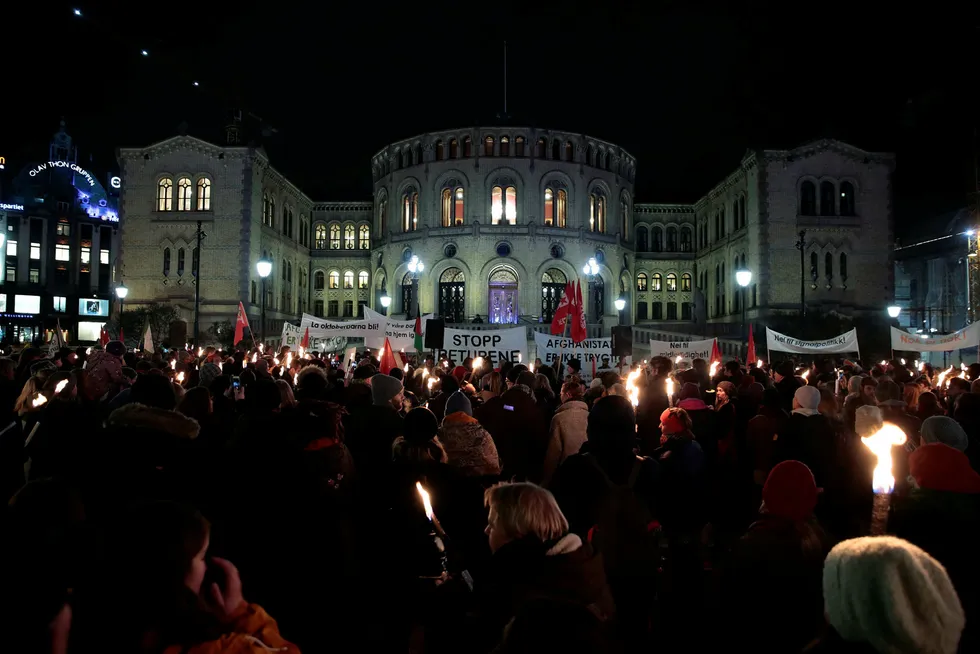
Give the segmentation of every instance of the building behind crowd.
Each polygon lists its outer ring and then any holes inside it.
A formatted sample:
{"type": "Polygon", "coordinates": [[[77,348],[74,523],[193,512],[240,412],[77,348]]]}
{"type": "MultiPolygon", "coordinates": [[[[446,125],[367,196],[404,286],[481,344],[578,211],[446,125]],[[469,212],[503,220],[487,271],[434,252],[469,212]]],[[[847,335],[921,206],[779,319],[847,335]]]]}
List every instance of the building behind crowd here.
{"type": "Polygon", "coordinates": [[[91,342],[98,339],[101,328],[108,319],[113,298],[114,275],[119,249],[119,226],[118,193],[120,178],[112,173],[106,176],[104,185],[95,171],[88,168],[79,160],[78,150],[62,123],[45,152],[39,152],[36,160],[22,163],[3,157],[3,172],[8,174],[0,188],[0,247],[3,251],[5,265],[0,266],[0,340],[6,343],[49,342],[58,323],[69,341],[91,342]]]}
{"type": "Polygon", "coordinates": [[[748,150],[736,169],[693,204],[638,203],[633,190],[639,162],[619,145],[583,134],[525,127],[475,127],[422,134],[386,146],[363,164],[373,177],[372,201],[315,202],[274,168],[262,147],[241,144],[240,126],[234,124],[223,146],[183,134],[145,147],[121,149],[124,278],[132,302],[172,301],[192,324],[196,225],[199,219],[208,235],[201,249],[201,326],[234,318],[238,300],[244,301],[257,332],[262,285],[255,264],[263,256],[273,261],[273,272],[266,282],[267,334],[277,336],[283,320],[296,321],[303,312],[334,319],[357,318],[363,305],[382,311],[382,298],[390,298],[389,314],[404,316],[412,305],[412,256],[425,263],[417,285],[421,311],[439,313],[451,323],[527,324],[537,330],[550,320],[567,281],[582,278],[591,333],[605,332],[616,323],[635,324],[642,333],[739,335],[742,305],[734,271],[744,267],[754,274],[744,296],[750,321],[799,310],[802,273],[809,310],[849,315],[881,312],[893,301],[892,270],[891,154],[867,152],[839,141],[821,140],[792,150],[748,150]],[[581,268],[594,258],[597,274],[584,276],[581,268]],[[803,266],[797,244],[804,228],[803,266]],[[621,316],[614,307],[617,298],[626,302],[621,316]]]}

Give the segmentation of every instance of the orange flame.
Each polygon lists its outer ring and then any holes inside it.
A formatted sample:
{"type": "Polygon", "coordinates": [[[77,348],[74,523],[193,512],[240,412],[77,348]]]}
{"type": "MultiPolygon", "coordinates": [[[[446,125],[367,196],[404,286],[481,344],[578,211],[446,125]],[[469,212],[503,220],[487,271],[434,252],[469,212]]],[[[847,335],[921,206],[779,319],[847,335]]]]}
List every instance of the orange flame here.
{"type": "Polygon", "coordinates": [[[875,493],[891,493],[894,488],[893,464],[891,452],[891,447],[904,445],[907,437],[903,430],[895,424],[885,422],[880,430],[867,437],[862,437],[862,442],[877,456],[877,463],[874,469],[872,486],[875,493]]]}

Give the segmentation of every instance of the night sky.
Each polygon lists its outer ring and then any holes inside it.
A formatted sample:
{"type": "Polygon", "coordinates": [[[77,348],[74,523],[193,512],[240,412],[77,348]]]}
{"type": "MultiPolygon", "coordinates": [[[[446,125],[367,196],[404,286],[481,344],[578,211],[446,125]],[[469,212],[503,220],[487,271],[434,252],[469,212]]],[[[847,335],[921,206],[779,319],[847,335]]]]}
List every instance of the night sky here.
{"type": "Polygon", "coordinates": [[[613,2],[595,3],[310,3],[196,2],[185,6],[124,2],[82,4],[34,2],[4,9],[5,95],[0,147],[10,170],[46,156],[46,145],[61,116],[80,148],[80,159],[101,173],[114,167],[114,148],[145,145],[175,134],[182,122],[191,134],[218,141],[230,108],[239,107],[262,120],[261,139],[276,166],[316,201],[371,199],[369,157],[386,143],[426,131],[478,124],[498,124],[503,107],[503,40],[508,40],[510,122],[589,133],[624,146],[638,158],[637,198],[641,203],[694,201],[735,167],[747,147],[790,147],[821,137],[840,138],[864,149],[896,151],[895,207],[901,233],[910,223],[972,203],[980,70],[975,45],[980,39],[976,13],[936,15],[891,8],[885,13],[856,9],[866,3],[775,3],[613,2]]]}

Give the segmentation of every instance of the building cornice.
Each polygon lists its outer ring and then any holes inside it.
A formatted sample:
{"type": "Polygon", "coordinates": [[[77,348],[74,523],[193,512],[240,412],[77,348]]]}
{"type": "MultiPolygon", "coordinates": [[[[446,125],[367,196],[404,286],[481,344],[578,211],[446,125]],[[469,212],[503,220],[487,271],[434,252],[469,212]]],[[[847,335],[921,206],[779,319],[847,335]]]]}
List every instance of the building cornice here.
{"type": "Polygon", "coordinates": [[[373,202],[369,201],[355,201],[353,202],[318,202],[313,204],[312,211],[318,211],[349,212],[373,212],[373,202]]]}
{"type": "Polygon", "coordinates": [[[795,159],[810,157],[825,151],[830,151],[850,158],[879,164],[894,165],[895,157],[894,153],[882,152],[872,152],[861,149],[844,142],[832,139],[821,139],[787,150],[761,150],[761,155],[768,161],[791,161],[795,159]]]}
{"type": "Polygon", "coordinates": [[[688,204],[670,204],[648,203],[638,203],[633,205],[633,214],[694,214],[694,205],[688,204]]]}

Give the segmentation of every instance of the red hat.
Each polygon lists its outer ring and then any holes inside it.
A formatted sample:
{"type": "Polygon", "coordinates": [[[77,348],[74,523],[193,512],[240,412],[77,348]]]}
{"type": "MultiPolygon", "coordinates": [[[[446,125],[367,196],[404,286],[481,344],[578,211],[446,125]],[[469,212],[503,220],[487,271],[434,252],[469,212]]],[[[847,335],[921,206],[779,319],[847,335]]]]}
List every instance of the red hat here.
{"type": "Polygon", "coordinates": [[[452,375],[458,382],[462,382],[468,371],[465,367],[461,366],[457,366],[452,370],[452,375]]]}
{"type": "Polygon", "coordinates": [[[770,515],[795,521],[803,521],[811,516],[817,502],[818,491],[812,471],[802,462],[791,460],[779,463],[771,470],[763,489],[763,499],[767,511],[770,515]]]}
{"type": "Polygon", "coordinates": [[[668,435],[682,433],[686,430],[683,422],[677,412],[673,412],[668,408],[660,415],[661,429],[661,434],[668,435]]]}

